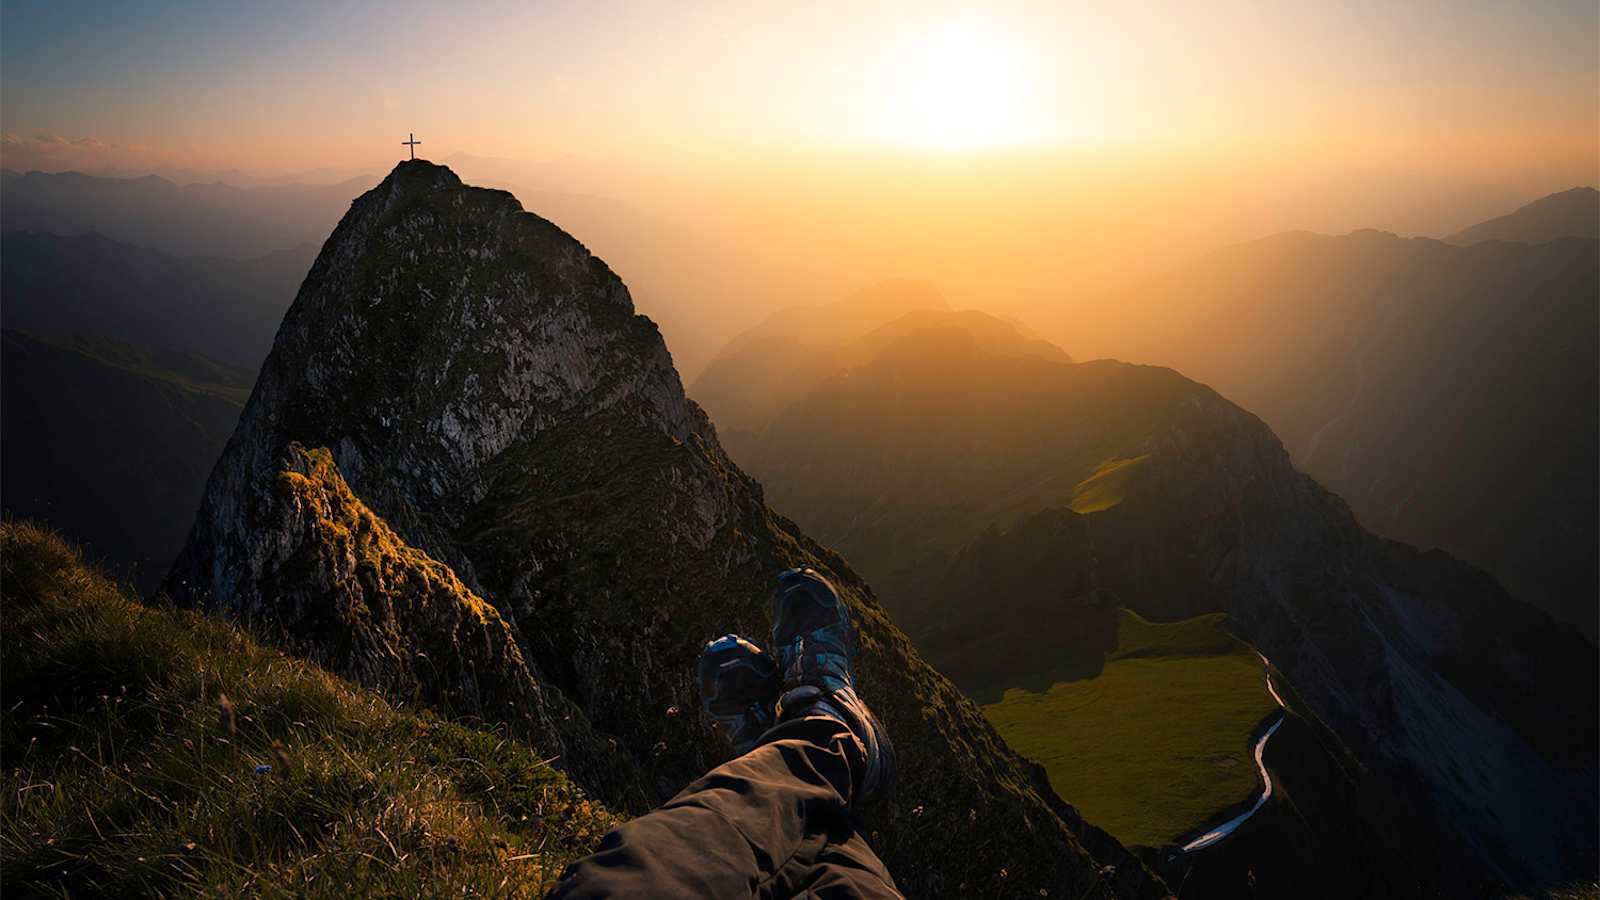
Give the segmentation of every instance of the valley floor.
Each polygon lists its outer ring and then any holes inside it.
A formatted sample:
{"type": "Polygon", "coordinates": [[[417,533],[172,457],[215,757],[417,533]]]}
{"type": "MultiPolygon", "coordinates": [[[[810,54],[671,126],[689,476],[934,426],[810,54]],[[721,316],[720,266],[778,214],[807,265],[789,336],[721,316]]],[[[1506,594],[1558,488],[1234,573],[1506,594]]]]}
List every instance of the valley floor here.
{"type": "Polygon", "coordinates": [[[1225,632],[1221,614],[1170,624],[1152,624],[1127,611],[1120,611],[1117,648],[1108,655],[1103,669],[1093,678],[1057,682],[1042,693],[1011,687],[1000,701],[983,708],[998,730],[1018,752],[1043,764],[1056,792],[1077,806],[1083,815],[1127,845],[1161,846],[1196,831],[1226,809],[1248,801],[1259,789],[1258,773],[1251,757],[1252,738],[1259,725],[1279,708],[1263,682],[1261,660],[1248,645],[1225,632]]]}

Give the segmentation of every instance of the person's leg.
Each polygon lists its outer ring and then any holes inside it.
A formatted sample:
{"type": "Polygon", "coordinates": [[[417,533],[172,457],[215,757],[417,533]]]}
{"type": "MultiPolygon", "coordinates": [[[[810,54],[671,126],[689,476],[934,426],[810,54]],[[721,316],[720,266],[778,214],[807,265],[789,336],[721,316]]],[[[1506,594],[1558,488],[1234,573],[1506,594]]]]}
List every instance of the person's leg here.
{"type": "Polygon", "coordinates": [[[826,845],[807,867],[802,876],[786,891],[786,896],[835,900],[862,898],[869,900],[902,900],[902,896],[880,859],[858,832],[853,830],[826,845]]]}
{"type": "Polygon", "coordinates": [[[782,722],[766,734],[757,748],[709,772],[655,811],[617,827],[603,839],[598,852],[570,866],[551,895],[556,898],[691,896],[695,897],[790,896],[817,859],[840,833],[852,833],[849,804],[854,768],[862,767],[858,746],[843,723],[827,717],[801,717],[782,722]]]}
{"type": "Polygon", "coordinates": [[[773,642],[777,649],[777,666],[749,642],[731,635],[708,644],[700,660],[701,693],[706,709],[740,750],[749,744],[760,724],[778,720],[753,749],[700,778],[659,809],[612,830],[595,854],[571,865],[550,895],[556,898],[694,896],[698,897],[899,896],[885,867],[855,830],[852,808],[888,788],[894,773],[892,749],[880,725],[853,691],[854,636],[845,607],[825,579],[809,568],[781,573],[775,595],[773,642]]]}

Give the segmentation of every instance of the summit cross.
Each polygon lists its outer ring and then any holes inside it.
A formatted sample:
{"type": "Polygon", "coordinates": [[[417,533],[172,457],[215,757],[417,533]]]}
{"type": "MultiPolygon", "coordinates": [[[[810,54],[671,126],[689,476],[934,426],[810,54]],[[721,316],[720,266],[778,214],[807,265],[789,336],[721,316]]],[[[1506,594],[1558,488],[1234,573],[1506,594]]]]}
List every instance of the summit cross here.
{"type": "Polygon", "coordinates": [[[408,133],[410,140],[401,143],[404,145],[408,145],[410,152],[410,157],[413,161],[415,158],[415,152],[414,147],[422,142],[417,140],[416,140],[413,133],[408,133]]]}

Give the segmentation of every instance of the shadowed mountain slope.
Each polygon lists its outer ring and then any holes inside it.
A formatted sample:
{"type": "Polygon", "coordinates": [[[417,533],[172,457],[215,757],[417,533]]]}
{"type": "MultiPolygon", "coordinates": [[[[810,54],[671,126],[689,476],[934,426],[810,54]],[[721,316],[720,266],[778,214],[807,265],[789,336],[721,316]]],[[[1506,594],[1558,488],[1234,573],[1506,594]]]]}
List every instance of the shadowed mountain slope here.
{"type": "Polygon", "coordinates": [[[1463,247],[1369,231],[1340,236],[1286,234],[1226,249],[1097,305],[1077,310],[1070,324],[1073,353],[1171,366],[1261,416],[1283,440],[1297,465],[1347,500],[1366,528],[1419,546],[1442,548],[1490,571],[1515,595],[1577,625],[1593,638],[1599,621],[1600,472],[1600,241],[1569,236],[1537,245],[1490,241],[1463,247]]]}
{"type": "Polygon", "coordinates": [[[811,383],[801,383],[796,374],[825,360],[837,347],[916,310],[948,310],[944,297],[931,287],[916,281],[889,279],[830,304],[781,310],[755,327],[740,333],[721,349],[690,387],[690,395],[705,408],[724,436],[731,431],[759,431],[770,418],[774,393],[791,400],[803,394],[811,383]]]}
{"type": "Polygon", "coordinates": [[[111,338],[150,348],[203,354],[234,366],[256,369],[270,348],[275,331],[315,256],[315,246],[306,244],[245,261],[213,257],[176,257],[158,251],[125,245],[96,234],[74,237],[9,231],[0,240],[0,312],[7,326],[43,336],[63,337],[85,335],[111,338]]]}
{"type": "Polygon", "coordinates": [[[4,413],[4,428],[0,432],[0,499],[5,515],[47,524],[79,543],[117,577],[130,580],[142,590],[153,590],[184,543],[187,525],[199,503],[207,477],[238,418],[252,375],[193,354],[151,353],[104,339],[50,343],[6,328],[0,335],[0,407],[4,413]]]}
{"type": "Polygon", "coordinates": [[[875,583],[930,554],[955,552],[991,525],[1005,530],[1026,515],[1048,507],[1115,503],[1118,487],[1141,460],[1122,456],[1150,433],[1158,410],[1186,394],[1192,385],[1145,370],[1130,378],[1127,369],[1104,363],[1073,366],[1038,357],[995,355],[959,332],[924,332],[886,346],[871,363],[833,377],[781,413],[758,439],[741,442],[738,457],[765,484],[770,502],[845,555],[875,583]]]}
{"type": "MultiPolygon", "coordinates": [[[[327,449],[326,466],[401,542],[443,565],[504,620],[544,698],[568,699],[575,709],[560,738],[564,766],[607,801],[636,811],[664,798],[729,753],[698,712],[691,667],[703,641],[731,630],[760,638],[769,628],[768,590],[773,571],[802,562],[833,575],[861,624],[861,687],[894,735],[903,768],[898,795],[868,817],[875,843],[904,888],[915,897],[958,894],[1083,896],[1101,886],[1121,896],[1159,896],[1166,891],[1137,861],[1052,795],[1039,773],[1007,748],[972,703],[923,662],[846,564],[765,508],[759,486],[727,459],[706,416],[686,397],[655,325],[635,314],[625,285],[576,241],[502,192],[465,187],[449,170],[420,161],[404,163],[354,205],[327,242],[282,326],[233,437],[211,477],[199,515],[165,587],[179,602],[293,632],[296,644],[330,646],[351,638],[344,624],[323,629],[285,603],[276,585],[292,573],[271,556],[294,539],[291,519],[264,513],[255,498],[276,489],[291,445],[327,449]],[[643,774],[635,790],[604,773],[634,768],[643,774]]],[[[304,594],[322,604],[349,603],[351,589],[304,594]]],[[[429,631],[427,619],[404,618],[402,628],[429,631]]]]}
{"type": "Polygon", "coordinates": [[[1032,686],[1086,676],[1051,667],[1081,657],[1085,597],[1162,622],[1225,611],[1239,634],[1267,655],[1335,740],[1327,752],[1357,759],[1362,795],[1396,798],[1362,813],[1420,891],[1481,893],[1511,886],[1552,885],[1591,871],[1595,854],[1595,647],[1573,629],[1510,597],[1489,576],[1438,551],[1423,553],[1364,532],[1343,502],[1294,468],[1282,446],[1260,419],[1170,370],[1105,361],[1077,364],[999,357],[937,341],[912,341],[823,384],[779,415],[745,463],[766,484],[772,505],[845,553],[877,586],[887,606],[934,662],[971,687],[1032,686]]]}
{"type": "MultiPolygon", "coordinates": [[[[955,358],[974,352],[999,357],[1070,362],[1070,358],[1058,346],[1039,338],[1023,325],[975,310],[920,309],[905,313],[856,337],[828,341],[825,335],[813,335],[807,351],[771,356],[765,343],[746,344],[746,354],[726,350],[715,367],[716,377],[722,380],[723,387],[711,386],[713,401],[723,403],[730,421],[720,426],[725,445],[739,459],[762,451],[777,413],[826,380],[910,347],[944,347],[955,358]]],[[[705,385],[705,377],[696,386],[705,385]]]]}

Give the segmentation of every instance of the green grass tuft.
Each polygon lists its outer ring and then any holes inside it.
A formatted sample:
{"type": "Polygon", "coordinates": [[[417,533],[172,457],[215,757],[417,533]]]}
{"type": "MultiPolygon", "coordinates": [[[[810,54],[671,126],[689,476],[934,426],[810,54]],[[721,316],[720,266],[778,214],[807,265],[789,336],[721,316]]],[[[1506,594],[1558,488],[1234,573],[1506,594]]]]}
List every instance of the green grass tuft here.
{"type": "Polygon", "coordinates": [[[1251,750],[1252,731],[1277,708],[1266,690],[1262,663],[1251,647],[1224,631],[1225,616],[1217,613],[1171,624],[1151,624],[1130,611],[1119,610],[1116,648],[1106,654],[1104,667],[1095,677],[1057,683],[1041,693],[1013,687],[984,711],[1009,744],[1020,753],[1043,764],[1057,793],[1077,806],[1083,816],[1128,845],[1160,846],[1199,828],[1222,810],[1251,798],[1259,785],[1251,750]]]}
{"type": "Polygon", "coordinates": [[[131,601],[59,538],[27,524],[0,524],[0,581],[5,627],[0,637],[0,676],[6,703],[0,719],[0,879],[12,895],[401,896],[540,896],[568,861],[591,850],[618,818],[589,799],[527,745],[399,707],[304,662],[264,647],[225,623],[188,612],[144,607],[131,601]]]}

